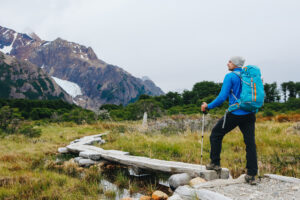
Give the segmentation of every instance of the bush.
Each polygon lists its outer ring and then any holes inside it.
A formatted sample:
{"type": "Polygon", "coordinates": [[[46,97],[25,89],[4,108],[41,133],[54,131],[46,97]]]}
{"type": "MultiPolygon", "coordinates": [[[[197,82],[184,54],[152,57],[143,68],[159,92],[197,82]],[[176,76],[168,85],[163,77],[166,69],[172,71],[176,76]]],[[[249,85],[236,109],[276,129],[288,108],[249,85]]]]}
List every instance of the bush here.
{"type": "Polygon", "coordinates": [[[270,110],[266,109],[265,111],[264,109],[263,116],[264,117],[269,117],[274,116],[274,113],[270,110]]]}
{"type": "Polygon", "coordinates": [[[31,125],[24,125],[20,128],[19,133],[24,135],[28,137],[39,137],[41,134],[41,129],[36,129],[31,125]]]}

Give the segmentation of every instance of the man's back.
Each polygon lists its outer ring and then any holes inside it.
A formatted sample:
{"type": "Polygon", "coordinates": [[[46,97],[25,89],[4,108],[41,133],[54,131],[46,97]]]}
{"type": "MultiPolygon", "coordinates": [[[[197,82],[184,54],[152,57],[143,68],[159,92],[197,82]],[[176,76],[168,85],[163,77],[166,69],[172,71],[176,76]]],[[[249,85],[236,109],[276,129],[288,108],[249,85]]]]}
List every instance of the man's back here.
{"type": "MultiPolygon", "coordinates": [[[[223,82],[222,88],[218,96],[214,101],[209,104],[208,105],[208,109],[212,109],[220,105],[229,97],[229,105],[233,105],[233,104],[237,103],[237,101],[233,96],[231,93],[231,90],[238,99],[240,97],[241,89],[241,80],[239,76],[234,73],[231,72],[227,74],[226,75],[223,82]]],[[[251,113],[240,109],[236,109],[238,110],[232,111],[232,114],[239,115],[245,115],[251,113]]],[[[242,71],[242,68],[236,68],[232,71],[242,71]]]]}

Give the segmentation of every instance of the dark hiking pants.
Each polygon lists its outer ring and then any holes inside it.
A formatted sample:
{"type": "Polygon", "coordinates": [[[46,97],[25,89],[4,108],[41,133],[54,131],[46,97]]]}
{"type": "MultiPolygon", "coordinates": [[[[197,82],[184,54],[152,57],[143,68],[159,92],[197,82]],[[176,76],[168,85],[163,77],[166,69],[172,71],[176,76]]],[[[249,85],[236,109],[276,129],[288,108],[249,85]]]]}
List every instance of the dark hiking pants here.
{"type": "Polygon", "coordinates": [[[235,115],[231,113],[227,113],[225,124],[224,128],[222,128],[224,117],[221,118],[214,127],[211,134],[210,138],[211,150],[210,154],[211,162],[215,164],[220,165],[220,156],[222,145],[222,140],[225,135],[233,129],[238,126],[243,134],[245,145],[246,143],[246,156],[247,162],[246,166],[248,175],[257,175],[257,169],[258,171],[257,162],[257,157],[255,139],[255,124],[256,118],[254,113],[245,115],[235,115]]]}

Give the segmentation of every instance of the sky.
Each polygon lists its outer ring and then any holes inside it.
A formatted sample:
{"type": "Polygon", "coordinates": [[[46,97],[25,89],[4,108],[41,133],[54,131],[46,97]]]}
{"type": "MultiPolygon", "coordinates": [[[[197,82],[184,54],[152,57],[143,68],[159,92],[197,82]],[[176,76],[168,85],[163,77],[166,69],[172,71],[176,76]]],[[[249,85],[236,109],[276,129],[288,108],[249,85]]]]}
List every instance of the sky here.
{"type": "Polygon", "coordinates": [[[264,82],[271,83],[275,81],[279,83],[286,81],[300,81],[300,0],[294,0],[156,0],[19,0],[0,0],[0,25],[13,29],[18,32],[34,32],[45,40],[53,40],[58,37],[87,46],[92,47],[99,58],[106,62],[120,67],[137,77],[149,76],[164,92],[190,90],[196,82],[209,81],[222,82],[228,70],[226,65],[230,57],[236,55],[243,56],[246,60],[246,65],[250,64],[260,66],[264,82]]]}

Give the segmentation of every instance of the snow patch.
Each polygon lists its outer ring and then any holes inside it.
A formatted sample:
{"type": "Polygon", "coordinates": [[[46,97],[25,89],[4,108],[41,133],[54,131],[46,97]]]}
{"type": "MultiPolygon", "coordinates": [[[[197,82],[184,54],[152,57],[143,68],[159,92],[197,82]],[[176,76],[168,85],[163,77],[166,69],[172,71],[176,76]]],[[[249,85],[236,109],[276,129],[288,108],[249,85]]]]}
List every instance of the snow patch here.
{"type": "Polygon", "coordinates": [[[56,77],[53,77],[52,75],[52,77],[58,85],[70,95],[74,98],[75,97],[78,95],[82,95],[81,89],[78,84],[75,83],[70,81],[60,79],[56,77]]]}
{"type": "Polygon", "coordinates": [[[50,44],[50,42],[45,42],[45,44],[44,42],[42,46],[46,46],[50,44]]]}
{"type": "Polygon", "coordinates": [[[12,45],[6,46],[4,46],[3,49],[0,49],[6,54],[10,54],[11,51],[13,47],[13,45],[17,37],[17,34],[19,33],[14,33],[14,38],[11,44],[12,45]]]}

